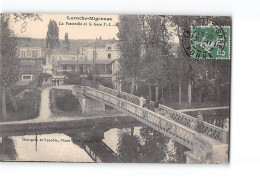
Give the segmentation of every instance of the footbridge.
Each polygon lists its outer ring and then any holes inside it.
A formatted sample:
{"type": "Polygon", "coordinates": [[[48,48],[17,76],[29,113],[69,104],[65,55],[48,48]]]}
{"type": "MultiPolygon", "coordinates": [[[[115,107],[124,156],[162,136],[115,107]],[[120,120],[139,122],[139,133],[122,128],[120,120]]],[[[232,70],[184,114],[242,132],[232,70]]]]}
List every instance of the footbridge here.
{"type": "Polygon", "coordinates": [[[229,132],[223,129],[203,121],[201,134],[195,130],[196,118],[182,113],[163,105],[159,105],[159,112],[156,113],[143,107],[139,106],[140,102],[140,97],[123,92],[120,92],[113,89],[100,86],[96,89],[85,86],[73,86],[73,92],[80,100],[83,111],[90,110],[105,110],[105,105],[109,106],[122,112],[130,116],[176,141],[181,144],[189,148],[191,151],[185,153],[186,157],[187,163],[228,163],[228,150],[229,132]],[[95,108],[91,108],[94,104],[95,108]]]}

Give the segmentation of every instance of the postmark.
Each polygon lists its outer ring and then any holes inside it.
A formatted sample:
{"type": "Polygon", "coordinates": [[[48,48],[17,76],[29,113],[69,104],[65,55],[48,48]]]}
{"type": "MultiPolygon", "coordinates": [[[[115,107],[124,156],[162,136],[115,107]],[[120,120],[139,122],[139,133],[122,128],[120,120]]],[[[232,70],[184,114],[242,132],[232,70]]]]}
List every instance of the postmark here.
{"type": "Polygon", "coordinates": [[[213,20],[209,18],[198,18],[191,26],[184,31],[183,37],[182,41],[183,47],[187,55],[194,59],[198,60],[207,59],[226,59],[230,60],[230,26],[220,26],[213,20]]]}

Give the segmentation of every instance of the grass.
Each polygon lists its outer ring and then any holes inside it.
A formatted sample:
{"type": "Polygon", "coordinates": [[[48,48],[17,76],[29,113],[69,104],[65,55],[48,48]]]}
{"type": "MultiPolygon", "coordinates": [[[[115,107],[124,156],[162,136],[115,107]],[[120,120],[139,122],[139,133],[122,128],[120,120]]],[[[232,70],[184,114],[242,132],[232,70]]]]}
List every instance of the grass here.
{"type": "MultiPolygon", "coordinates": [[[[16,98],[18,109],[16,112],[13,107],[10,99],[8,95],[6,97],[7,109],[7,113],[8,117],[4,120],[0,120],[3,121],[18,121],[32,119],[38,117],[39,113],[39,109],[41,97],[41,90],[37,89],[36,89],[29,91],[24,93],[24,94],[22,98],[16,98]]],[[[0,101],[0,114],[2,111],[2,107],[1,98],[0,101]]],[[[17,90],[16,93],[20,93],[17,91],[21,91],[22,90],[17,90]]]]}

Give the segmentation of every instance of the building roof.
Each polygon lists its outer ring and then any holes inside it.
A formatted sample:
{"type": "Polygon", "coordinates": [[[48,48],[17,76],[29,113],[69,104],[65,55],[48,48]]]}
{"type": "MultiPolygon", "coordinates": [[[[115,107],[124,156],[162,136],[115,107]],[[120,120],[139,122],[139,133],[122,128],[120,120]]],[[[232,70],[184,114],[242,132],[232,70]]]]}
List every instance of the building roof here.
{"type": "Polygon", "coordinates": [[[107,44],[113,44],[117,42],[114,40],[104,40],[100,39],[98,40],[97,40],[93,42],[83,46],[83,47],[92,48],[96,48],[94,47],[98,48],[101,48],[106,47],[107,44]]]}
{"type": "Polygon", "coordinates": [[[52,79],[64,79],[65,76],[63,75],[54,75],[53,74],[52,79]]]}
{"type": "MultiPolygon", "coordinates": [[[[77,52],[75,51],[66,51],[63,49],[60,49],[53,51],[51,55],[77,55],[77,52]]],[[[78,53],[78,55],[83,55],[79,53],[78,53]]]]}
{"type": "MultiPolygon", "coordinates": [[[[78,65],[85,64],[93,64],[93,63],[92,59],[91,61],[83,60],[58,60],[60,61],[56,61],[60,64],[80,64],[78,65]]],[[[96,64],[110,64],[115,60],[98,60],[97,59],[96,64]]]]}
{"type": "Polygon", "coordinates": [[[26,44],[19,46],[20,50],[21,48],[24,49],[33,49],[31,48],[38,49],[42,49],[42,47],[31,46],[27,44],[26,44]]]}

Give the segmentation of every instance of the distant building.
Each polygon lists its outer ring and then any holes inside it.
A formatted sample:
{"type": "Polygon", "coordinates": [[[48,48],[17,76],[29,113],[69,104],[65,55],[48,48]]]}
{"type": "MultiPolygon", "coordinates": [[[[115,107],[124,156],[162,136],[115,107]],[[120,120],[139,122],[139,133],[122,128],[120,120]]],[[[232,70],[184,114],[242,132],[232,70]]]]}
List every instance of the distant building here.
{"type": "Polygon", "coordinates": [[[20,68],[19,68],[21,75],[21,77],[17,84],[18,85],[27,85],[30,83],[34,82],[36,86],[38,78],[38,77],[41,72],[42,74],[42,68],[44,61],[45,63],[45,58],[43,55],[41,47],[36,47],[24,45],[25,46],[20,46],[18,50],[19,51],[18,58],[20,61],[20,68]]]}
{"type": "Polygon", "coordinates": [[[19,58],[38,58],[43,57],[42,54],[41,47],[20,47],[19,50],[19,58]]]}
{"type": "Polygon", "coordinates": [[[114,86],[114,89],[121,91],[122,77],[122,68],[118,60],[114,60],[112,64],[112,82],[114,86]]]}
{"type": "MultiPolygon", "coordinates": [[[[71,52],[55,51],[49,56],[48,56],[46,64],[50,64],[48,65],[52,67],[52,74],[57,75],[64,75],[66,71],[67,72],[77,72],[82,75],[86,75],[90,73],[92,73],[93,67],[93,58],[92,60],[88,60],[85,55],[81,54],[78,52],[71,52]]],[[[113,60],[97,60],[95,64],[96,70],[96,75],[100,77],[110,77],[111,79],[112,73],[112,64],[113,60]]]]}
{"type": "Polygon", "coordinates": [[[114,60],[119,58],[119,55],[117,45],[115,40],[102,40],[101,38],[97,40],[96,41],[84,46],[80,49],[80,52],[86,56],[87,60],[93,60],[94,52],[95,50],[96,52],[96,61],[114,60]]]}
{"type": "MultiPolygon", "coordinates": [[[[58,60],[57,63],[57,74],[61,75],[62,74],[66,74],[63,72],[78,72],[82,75],[87,75],[92,72],[93,68],[93,63],[92,61],[82,60],[77,60],[79,61],[73,60],[58,60]]],[[[95,63],[96,69],[96,75],[100,77],[107,77],[111,78],[112,76],[112,60],[108,60],[104,61],[98,61],[95,63]]]]}

